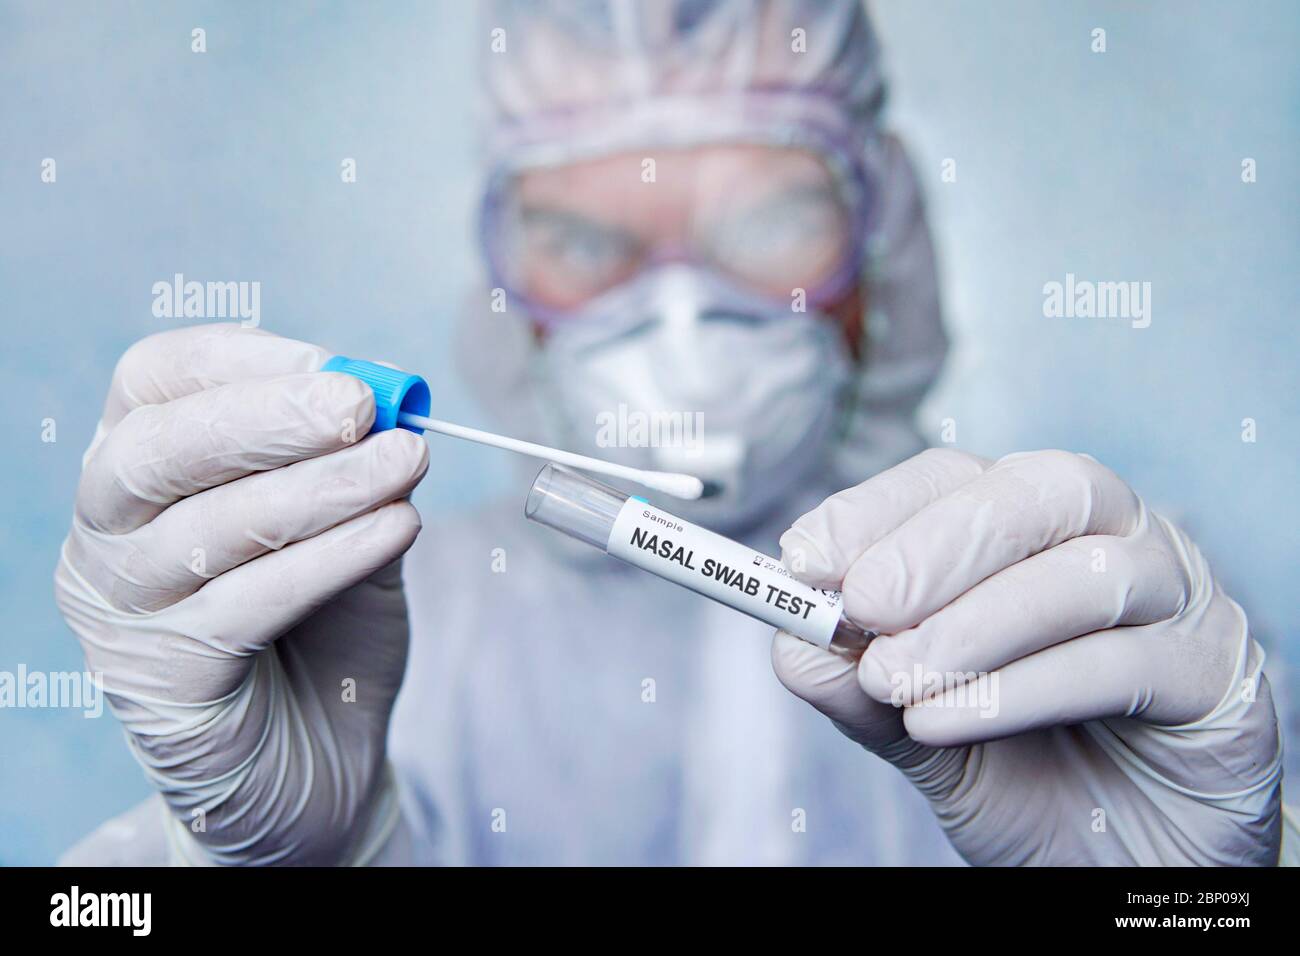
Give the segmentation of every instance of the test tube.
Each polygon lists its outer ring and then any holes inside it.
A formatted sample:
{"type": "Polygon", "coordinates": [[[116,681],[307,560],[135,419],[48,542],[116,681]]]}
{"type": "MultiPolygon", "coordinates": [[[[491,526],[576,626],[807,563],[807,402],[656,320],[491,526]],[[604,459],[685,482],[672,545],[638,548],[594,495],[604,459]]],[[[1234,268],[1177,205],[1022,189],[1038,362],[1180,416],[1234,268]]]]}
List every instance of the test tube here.
{"type": "Polygon", "coordinates": [[[858,659],[875,635],[856,626],[843,617],[843,602],[840,592],[814,588],[795,579],[780,561],[678,517],[636,496],[631,496],[587,476],[552,463],[541,469],[527,497],[525,516],[634,565],[849,659],[858,659]]]}

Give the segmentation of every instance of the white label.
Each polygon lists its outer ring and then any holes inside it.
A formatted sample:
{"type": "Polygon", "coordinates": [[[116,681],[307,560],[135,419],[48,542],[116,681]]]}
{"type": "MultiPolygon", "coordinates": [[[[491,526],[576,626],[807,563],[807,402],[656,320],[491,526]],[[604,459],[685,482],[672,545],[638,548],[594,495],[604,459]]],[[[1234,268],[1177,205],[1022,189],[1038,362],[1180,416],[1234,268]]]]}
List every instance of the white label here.
{"type": "Polygon", "coordinates": [[[627,500],[616,519],[607,546],[607,553],[822,647],[829,646],[841,615],[842,603],[841,593],[814,588],[794,579],[781,562],[727,538],[687,522],[634,497],[627,500]]]}

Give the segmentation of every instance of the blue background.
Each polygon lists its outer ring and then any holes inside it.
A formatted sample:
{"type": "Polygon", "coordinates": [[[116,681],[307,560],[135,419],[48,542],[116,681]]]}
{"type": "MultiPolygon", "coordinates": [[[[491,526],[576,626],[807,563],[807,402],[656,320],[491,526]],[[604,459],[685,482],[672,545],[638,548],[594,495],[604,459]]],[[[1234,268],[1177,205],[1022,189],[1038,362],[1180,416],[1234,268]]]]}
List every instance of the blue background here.
{"type": "MultiPolygon", "coordinates": [[[[1290,714],[1286,657],[1300,657],[1296,618],[1300,260],[1300,7],[1293,3],[886,3],[873,5],[893,85],[891,120],[912,148],[930,204],[955,351],[942,383],[923,408],[922,427],[937,442],[942,419],[955,418],[959,446],[991,456],[1045,446],[1091,452],[1193,533],[1271,651],[1270,674],[1290,714]],[[1083,279],[1151,281],[1154,321],[1141,331],[1120,320],[1043,318],[1041,286],[1070,272],[1083,279]],[[1258,183],[1241,183],[1242,158],[1258,161],[1258,183]],[[1092,28],[1107,30],[1107,53],[1090,52],[1092,28]],[[1257,420],[1258,442],[1242,443],[1241,420],[1257,420]],[[957,160],[957,182],[940,181],[943,159],[957,160]]],[[[262,282],[262,327],[348,353],[395,360],[426,373],[444,418],[482,422],[448,356],[449,331],[479,273],[472,223],[479,178],[475,140],[476,64],[489,42],[469,3],[0,3],[0,308],[3,322],[0,502],[0,669],[79,670],[80,651],[52,604],[51,579],[80,469],[115,359],[136,338],[183,322],[153,317],[151,285],[180,271],[190,278],[262,282]],[[342,158],[358,160],[358,183],[340,183],[342,158]],[[190,29],[206,28],[208,53],[190,52],[190,29]],[[40,182],[43,158],[58,160],[57,184],[40,182]],[[57,420],[57,443],[40,441],[42,419],[57,420]]],[[[57,710],[0,710],[0,863],[48,863],[79,836],[148,793],[113,721],[57,710]]],[[[416,501],[423,511],[463,507],[509,488],[509,465],[492,452],[442,444],[416,501]]]]}

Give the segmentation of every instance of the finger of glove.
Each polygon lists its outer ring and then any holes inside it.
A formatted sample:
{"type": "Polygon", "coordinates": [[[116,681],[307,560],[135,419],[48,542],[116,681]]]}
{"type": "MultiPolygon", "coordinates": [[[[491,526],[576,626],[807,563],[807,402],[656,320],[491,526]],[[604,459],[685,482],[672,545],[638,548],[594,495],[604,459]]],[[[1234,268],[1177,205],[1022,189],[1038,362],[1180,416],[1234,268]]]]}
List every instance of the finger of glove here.
{"type": "Polygon", "coordinates": [[[858,685],[855,662],[802,640],[779,629],[774,636],[771,651],[773,668],[778,678],[786,688],[827,716],[850,739],[873,750],[889,747],[905,737],[901,709],[881,704],[866,696],[858,685]]]}
{"type": "Polygon", "coordinates": [[[110,430],[131,412],[141,406],[163,404],[194,393],[237,382],[319,370],[330,354],[318,346],[231,323],[220,323],[166,331],[139,340],[126,351],[117,364],[105,404],[101,426],[110,430]]]}
{"type": "Polygon", "coordinates": [[[335,373],[308,373],[219,386],[158,405],[143,406],[128,414],[93,451],[85,465],[78,491],[76,517],[88,527],[111,534],[125,533],[145,525],[175,501],[255,472],[264,471],[340,449],[368,431],[374,419],[374,398],[369,386],[354,377],[335,373]]]}
{"type": "Polygon", "coordinates": [[[198,590],[208,581],[266,553],[279,550],[410,493],[428,468],[428,444],[420,437],[402,428],[376,434],[342,450],[244,477],[182,499],[141,528],[121,536],[89,531],[70,540],[70,557],[111,606],[130,613],[149,613],[171,605],[198,590]]]}
{"type": "Polygon", "coordinates": [[[939,747],[988,741],[1039,729],[1110,718],[1133,717],[1152,724],[1176,724],[1198,719],[1212,709],[1228,688],[1233,663],[1230,657],[1209,667],[1193,635],[1159,624],[1112,628],[1081,636],[1022,658],[905,709],[903,718],[910,736],[923,743],[939,747]]]}
{"type": "Polygon", "coordinates": [[[1030,557],[990,576],[914,627],[873,640],[860,661],[858,676],[863,690],[874,699],[909,705],[926,696],[934,696],[953,682],[987,672],[1074,637],[1117,626],[1151,624],[1177,615],[1188,601],[1188,580],[1180,565],[1149,549],[1149,539],[1085,535],[1030,557]]]}
{"type": "Polygon", "coordinates": [[[916,625],[989,576],[1029,556],[1076,537],[1094,534],[1127,535],[1137,527],[1143,514],[1140,501],[1115,474],[1086,456],[1054,451],[1006,456],[979,476],[923,508],[869,548],[852,564],[843,580],[845,612],[855,624],[878,633],[893,634],[916,625]]]}
{"type": "Polygon", "coordinates": [[[795,521],[780,539],[783,561],[797,578],[816,587],[839,589],[849,569],[862,553],[928,505],[956,490],[982,473],[989,463],[983,459],[952,449],[929,449],[858,485],[834,494],[795,521]]]}
{"type": "MultiPolygon", "coordinates": [[[[400,558],[413,543],[422,525],[417,510],[403,498],[345,522],[316,535],[250,561],[214,579],[168,613],[184,608],[194,638],[223,652],[238,655],[252,654],[270,645],[277,637],[343,592],[400,558]]],[[[364,628],[355,634],[356,641],[368,640],[364,628]]]]}

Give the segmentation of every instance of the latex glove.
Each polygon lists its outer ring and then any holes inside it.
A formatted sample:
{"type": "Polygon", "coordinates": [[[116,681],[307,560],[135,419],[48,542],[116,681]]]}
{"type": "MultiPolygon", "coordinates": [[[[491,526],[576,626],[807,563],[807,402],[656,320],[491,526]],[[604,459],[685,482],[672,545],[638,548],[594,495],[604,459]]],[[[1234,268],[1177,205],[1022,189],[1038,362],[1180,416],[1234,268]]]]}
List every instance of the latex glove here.
{"type": "Polygon", "coordinates": [[[1118,477],[1089,457],[1056,451],[1016,454],[992,463],[952,450],[931,450],[823,502],[782,536],[783,559],[799,578],[820,587],[843,588],[847,617],[880,634],[856,665],[781,632],[772,647],[776,673],[789,689],[827,714],[851,738],[898,767],[924,793],[956,850],[974,864],[1273,864],[1279,847],[1281,747],[1261,650],[1250,636],[1244,612],[1216,584],[1202,555],[1181,532],[1151,512],[1118,477]]]}
{"type": "Polygon", "coordinates": [[[117,367],[97,434],[84,460],[73,521],[55,577],[57,604],[84,647],[88,670],[101,673],[107,700],[126,729],[130,746],[170,808],[173,855],[187,861],[235,864],[364,862],[384,841],[397,821],[396,801],[384,758],[388,718],[405,666],[409,627],[397,560],[415,540],[421,521],[406,497],[427,469],[427,444],[403,428],[365,437],[374,417],[373,393],[350,375],[315,372],[329,355],[315,346],[229,324],[172,331],[141,340],[124,355],[117,367]]]}

